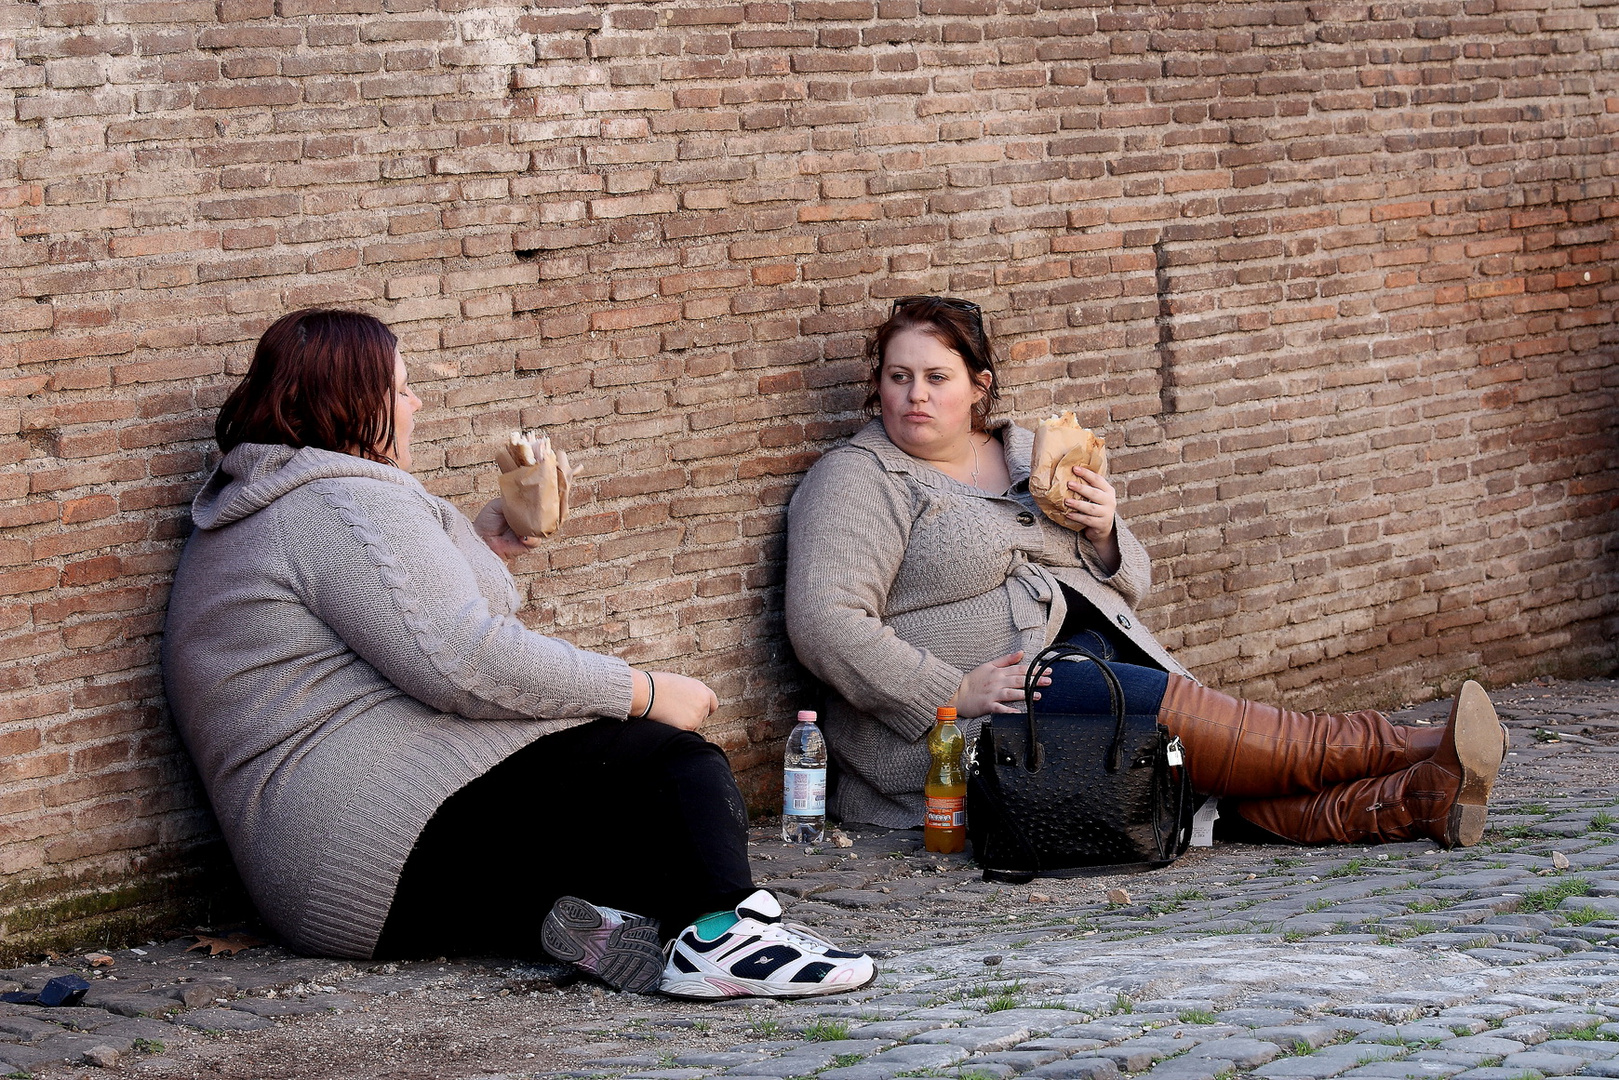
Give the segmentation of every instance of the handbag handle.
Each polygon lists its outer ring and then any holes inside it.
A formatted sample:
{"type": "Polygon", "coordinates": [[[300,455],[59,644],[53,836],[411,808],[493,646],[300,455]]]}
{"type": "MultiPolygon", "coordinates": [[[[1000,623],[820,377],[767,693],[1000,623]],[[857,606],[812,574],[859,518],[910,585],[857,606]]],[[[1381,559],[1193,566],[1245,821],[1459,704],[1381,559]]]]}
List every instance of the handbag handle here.
{"type": "Polygon", "coordinates": [[[1102,657],[1084,647],[1065,642],[1051,645],[1040,652],[1031,663],[1026,673],[1024,689],[1026,713],[1028,755],[1025,767],[1031,772],[1037,772],[1043,763],[1043,750],[1039,741],[1035,711],[1035,695],[1039,680],[1052,670],[1056,663],[1076,657],[1096,664],[1108,688],[1112,713],[1115,720],[1115,734],[1104,765],[1108,772],[1117,772],[1124,736],[1126,717],[1124,693],[1116,675],[1102,657]]]}

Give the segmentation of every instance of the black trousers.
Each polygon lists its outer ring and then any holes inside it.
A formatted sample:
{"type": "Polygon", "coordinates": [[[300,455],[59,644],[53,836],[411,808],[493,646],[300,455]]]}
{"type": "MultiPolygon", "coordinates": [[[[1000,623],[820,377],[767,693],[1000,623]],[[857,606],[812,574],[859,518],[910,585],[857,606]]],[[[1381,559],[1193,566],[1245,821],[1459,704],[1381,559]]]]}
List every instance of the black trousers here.
{"type": "Polygon", "coordinates": [[[541,920],[555,900],[566,894],[659,919],[667,939],[703,913],[732,907],[754,890],[746,849],[746,810],[724,752],[698,735],[652,721],[599,720],[537,740],[452,796],[429,822],[407,860],[376,951],[379,959],[490,952],[514,956],[540,955],[541,920]]]}

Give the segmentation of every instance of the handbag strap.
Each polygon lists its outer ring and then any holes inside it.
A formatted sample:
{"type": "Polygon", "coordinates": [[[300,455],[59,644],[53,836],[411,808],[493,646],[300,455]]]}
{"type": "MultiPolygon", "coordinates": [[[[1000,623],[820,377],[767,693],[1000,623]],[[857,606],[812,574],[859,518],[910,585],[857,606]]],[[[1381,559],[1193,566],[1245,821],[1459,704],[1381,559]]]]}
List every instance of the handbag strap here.
{"type": "Polygon", "coordinates": [[[1124,739],[1126,718],[1125,699],[1121,684],[1109,665],[1101,656],[1081,646],[1065,642],[1049,646],[1040,652],[1031,663],[1026,673],[1024,688],[1028,753],[1025,765],[1030,772],[1038,771],[1043,763],[1043,750],[1039,741],[1035,711],[1035,697],[1040,679],[1050,672],[1058,662],[1077,659],[1093,662],[1102,674],[1109,691],[1112,714],[1115,720],[1115,734],[1105,762],[1107,772],[1117,772],[1124,739]]]}
{"type": "Polygon", "coordinates": [[[1155,812],[1153,816],[1154,839],[1160,862],[1169,862],[1178,857],[1186,848],[1190,829],[1190,802],[1192,795],[1188,769],[1184,763],[1178,766],[1169,765],[1166,761],[1160,761],[1159,767],[1170,774],[1175,787],[1175,798],[1174,823],[1167,837],[1161,828],[1159,815],[1155,812]]]}

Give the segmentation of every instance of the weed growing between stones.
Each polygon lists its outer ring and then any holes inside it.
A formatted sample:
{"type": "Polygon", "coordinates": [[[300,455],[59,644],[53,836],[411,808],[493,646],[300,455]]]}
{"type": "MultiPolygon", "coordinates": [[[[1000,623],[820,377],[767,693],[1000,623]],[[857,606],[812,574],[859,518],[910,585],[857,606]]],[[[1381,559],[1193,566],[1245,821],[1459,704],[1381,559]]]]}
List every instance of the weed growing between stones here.
{"type": "Polygon", "coordinates": [[[1116,1013],[1129,1014],[1134,1012],[1134,1004],[1133,1000],[1123,993],[1119,993],[1115,997],[1112,1010],[1116,1013]]]}
{"type": "Polygon", "coordinates": [[[772,1018],[765,1018],[752,1021],[750,1027],[754,1034],[765,1039],[773,1038],[782,1034],[782,1026],[779,1020],[772,1018]]]}
{"type": "Polygon", "coordinates": [[[864,1055],[859,1053],[845,1053],[837,1055],[833,1058],[833,1066],[838,1068],[847,1067],[854,1064],[863,1059],[864,1055]]]}
{"type": "Polygon", "coordinates": [[[1187,1024],[1204,1025],[1213,1024],[1218,1021],[1213,1014],[1205,1010],[1187,1010],[1180,1013],[1178,1017],[1179,1022],[1187,1024]]]}
{"type": "Polygon", "coordinates": [[[1619,1034],[1602,1030],[1604,1022],[1597,1022],[1585,1027],[1568,1031],[1561,1034],[1558,1038],[1582,1041],[1619,1041],[1619,1034]]]}
{"type": "Polygon", "coordinates": [[[1563,910],[1559,912],[1569,924],[1579,926],[1609,917],[1608,913],[1592,907],[1579,907],[1571,909],[1563,910]]]}
{"type": "Polygon", "coordinates": [[[1584,876],[1574,875],[1546,887],[1529,891],[1524,894],[1520,902],[1520,911],[1545,911],[1555,908],[1565,899],[1574,896],[1588,894],[1590,887],[1589,882],[1584,876]]]}
{"type": "Polygon", "coordinates": [[[1017,993],[1007,992],[990,999],[986,1004],[985,1011],[991,1013],[1016,1008],[1021,1004],[1021,998],[1017,993]]]}
{"type": "Polygon", "coordinates": [[[1354,857],[1327,873],[1326,877],[1345,877],[1357,874],[1372,860],[1364,857],[1354,857]]]}
{"type": "Polygon", "coordinates": [[[1412,913],[1421,914],[1437,912],[1453,905],[1457,901],[1451,900],[1442,900],[1431,898],[1411,903],[1407,909],[1412,913]]]}
{"type": "Polygon", "coordinates": [[[810,1041],[839,1041],[848,1038],[849,1027],[846,1021],[837,1019],[826,1019],[822,1018],[814,1021],[803,1029],[801,1033],[802,1037],[810,1041]]]}

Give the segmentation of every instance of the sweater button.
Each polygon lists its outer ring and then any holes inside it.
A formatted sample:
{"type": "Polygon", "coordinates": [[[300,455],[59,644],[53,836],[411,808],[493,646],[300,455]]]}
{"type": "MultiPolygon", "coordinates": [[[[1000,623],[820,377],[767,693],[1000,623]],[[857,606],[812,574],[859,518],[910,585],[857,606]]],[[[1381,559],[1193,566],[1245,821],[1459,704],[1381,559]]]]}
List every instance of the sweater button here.
{"type": "Polygon", "coordinates": [[[1116,616],[1116,620],[1121,627],[1127,629],[1131,628],[1131,621],[1126,615],[1120,614],[1116,616]]]}
{"type": "Polygon", "coordinates": [[[1018,514],[1016,519],[1020,525],[1027,526],[1031,526],[1036,522],[1033,514],[1027,511],[1023,511],[1018,514]]]}

